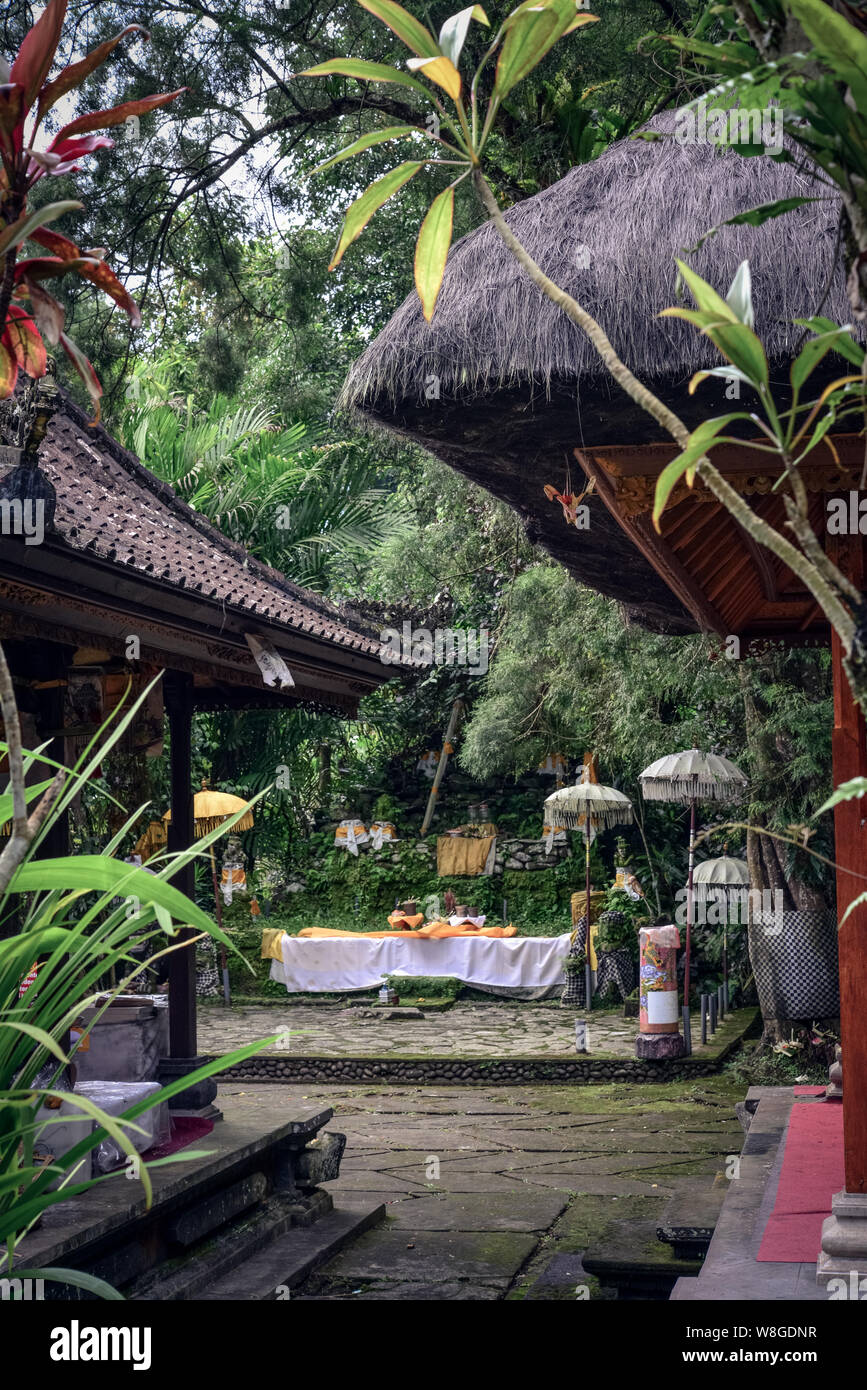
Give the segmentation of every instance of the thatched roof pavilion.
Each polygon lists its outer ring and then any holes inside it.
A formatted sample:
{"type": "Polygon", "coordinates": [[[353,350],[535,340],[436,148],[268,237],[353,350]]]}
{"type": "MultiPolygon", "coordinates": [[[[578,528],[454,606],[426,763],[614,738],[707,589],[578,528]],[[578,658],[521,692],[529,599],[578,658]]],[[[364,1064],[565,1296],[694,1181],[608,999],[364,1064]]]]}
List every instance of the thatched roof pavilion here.
{"type": "MultiPolygon", "coordinates": [[[[651,418],[638,410],[608,375],[585,336],[535,288],[490,225],[482,225],[453,247],[434,319],[428,326],[413,292],[355,365],[344,387],[342,403],[369,421],[409,437],[516,508],[535,539],[581,580],[626,604],[640,620],[664,632],[708,630],[764,637],[789,627],[798,601],[798,622],[811,637],[825,633],[822,619],[771,557],[758,561],[758,589],[730,605],[732,574],[701,602],[688,581],[701,531],[699,491],[669,511],[661,550],[649,524],[654,476],[675,451],[651,418]],[[616,506],[593,496],[589,531],[576,531],[542,492],[547,482],[564,492],[569,469],[577,493],[586,481],[572,452],[577,445],[605,472],[616,506]],[[677,529],[687,516],[693,549],[684,553],[677,529]]],[[[675,118],[668,112],[649,123],[662,140],[627,139],[614,144],[596,162],[573,168],[560,182],[509,210],[506,220],[544,270],[596,317],[627,364],[689,423],[731,409],[721,378],[705,383],[692,398],[686,388],[695,370],[722,361],[709,341],[682,321],[656,317],[676,300],[676,259],[715,224],[763,203],[794,196],[823,198],[762,226],[725,227],[690,258],[690,265],[724,293],[742,260],[751,261],[758,333],[767,346],[780,384],[786,384],[788,360],[804,332],[790,321],[819,313],[847,323],[849,311],[837,242],[838,206],[809,168],[719,151],[710,144],[679,144],[671,137],[675,118]]],[[[756,559],[741,532],[709,506],[718,544],[734,545],[747,569],[756,571],[756,559]]],[[[816,453],[810,487],[844,483],[829,452],[816,453]]],[[[755,470],[755,455],[726,460],[725,473],[755,470]]],[[[772,520],[782,507],[777,497],[760,496],[757,507],[772,520]]],[[[770,484],[754,477],[741,489],[761,496],[770,484]]]]}
{"type": "MultiPolygon", "coordinates": [[[[579,579],[624,603],[636,618],[663,632],[709,631],[742,639],[741,655],[753,639],[779,636],[790,642],[831,641],[834,691],[833,772],[835,784],[867,774],[867,733],[843,670],[841,645],[814,599],[776,559],[755,544],[703,486],[675,489],[658,536],[650,523],[656,478],[677,450],[608,378],[582,333],[535,288],[490,226],[482,226],[453,247],[433,324],[427,325],[413,293],[357,363],[344,388],[343,403],[372,422],[411,438],[513,506],[537,539],[579,579]],[[581,490],[585,473],[594,479],[589,529],[577,530],[542,490],[550,482],[561,492],[581,490]]],[[[655,317],[676,299],[674,259],[713,226],[760,204],[795,196],[823,198],[761,227],[725,227],[689,259],[696,270],[724,293],[742,259],[751,261],[757,331],[769,350],[773,378],[785,390],[788,363],[802,334],[790,320],[820,314],[844,324],[849,318],[838,245],[839,206],[809,168],[666,140],[625,140],[506,215],[512,228],[543,269],[596,317],[627,364],[689,423],[731,410],[723,380],[715,377],[690,398],[686,386],[695,370],[720,362],[711,343],[682,322],[655,317]]],[[[867,1194],[867,1032],[862,1011],[867,989],[867,908],[859,907],[839,931],[841,1030],[846,1063],[844,1106],[846,1192],[867,1194]]],[[[800,470],[811,497],[813,526],[829,552],[862,592],[867,588],[867,543],[863,536],[830,537],[825,523],[828,494],[858,488],[864,439],[835,435],[836,456],[822,445],[800,470]]],[[[777,475],[749,451],[732,444],[713,458],[727,479],[771,525],[784,524],[782,501],[772,490],[777,475]]],[[[859,891],[867,849],[867,826],[857,800],[835,808],[838,913],[859,891]]],[[[658,134],[671,134],[674,117],[670,113],[651,123],[658,134]]]]}

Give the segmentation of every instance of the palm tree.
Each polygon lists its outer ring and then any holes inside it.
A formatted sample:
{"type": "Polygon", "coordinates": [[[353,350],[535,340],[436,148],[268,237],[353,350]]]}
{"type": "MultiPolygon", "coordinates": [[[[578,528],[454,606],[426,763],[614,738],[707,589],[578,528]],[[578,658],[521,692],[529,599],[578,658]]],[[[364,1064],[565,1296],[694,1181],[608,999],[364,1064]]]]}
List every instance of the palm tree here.
{"type": "Polygon", "coordinates": [[[155,473],[226,534],[301,585],[323,592],[359,575],[382,545],[408,533],[410,520],[364,445],[352,440],[325,440],[323,431],[301,422],[282,427],[269,407],[240,405],[221,395],[214,396],[205,409],[197,408],[193,397],[172,394],[173,365],[167,360],[138,366],[128,391],[131,403],[121,419],[120,432],[125,443],[155,473]]]}

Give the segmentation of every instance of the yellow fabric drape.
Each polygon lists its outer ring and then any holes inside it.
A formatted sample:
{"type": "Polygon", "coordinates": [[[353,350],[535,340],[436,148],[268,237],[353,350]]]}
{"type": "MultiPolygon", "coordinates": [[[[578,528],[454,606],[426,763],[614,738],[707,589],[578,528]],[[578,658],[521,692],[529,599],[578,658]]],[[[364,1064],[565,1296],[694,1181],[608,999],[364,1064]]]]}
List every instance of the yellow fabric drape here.
{"type": "Polygon", "coordinates": [[[283,928],[267,927],[262,929],[261,959],[273,959],[282,963],[281,939],[283,934],[283,928]]]}
{"type": "Polygon", "coordinates": [[[496,837],[479,838],[440,836],[437,840],[437,872],[440,877],[463,876],[478,876],[483,874],[488,855],[496,837]]]}

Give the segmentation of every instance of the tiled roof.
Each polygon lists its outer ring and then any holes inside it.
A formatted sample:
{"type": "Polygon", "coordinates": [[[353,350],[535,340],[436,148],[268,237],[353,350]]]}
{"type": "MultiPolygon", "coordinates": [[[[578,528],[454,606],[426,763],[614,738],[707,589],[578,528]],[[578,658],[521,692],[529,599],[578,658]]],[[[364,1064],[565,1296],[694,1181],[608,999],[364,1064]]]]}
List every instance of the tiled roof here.
{"type": "Polygon", "coordinates": [[[298,586],[253,557],[244,548],[221,534],[100,427],[92,427],[77,406],[61,396],[39,452],[39,464],[56,488],[57,504],[54,527],[58,536],[76,550],[90,552],[118,566],[132,570],[257,618],[317,637],[368,656],[379,656],[380,644],[376,638],[353,626],[328,601],[298,586]]]}

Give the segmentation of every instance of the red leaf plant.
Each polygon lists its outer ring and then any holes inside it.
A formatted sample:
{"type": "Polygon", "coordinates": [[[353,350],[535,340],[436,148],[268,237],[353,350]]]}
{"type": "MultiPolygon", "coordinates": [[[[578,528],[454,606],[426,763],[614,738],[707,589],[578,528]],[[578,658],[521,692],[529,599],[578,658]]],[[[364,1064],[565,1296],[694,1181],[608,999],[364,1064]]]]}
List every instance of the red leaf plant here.
{"type": "Polygon", "coordinates": [[[0,58],[0,289],[0,399],[13,393],[19,370],[34,378],[44,375],[47,365],[46,344],[63,348],[94,401],[98,420],[102,388],[90,362],[64,331],[64,310],[43,282],[71,273],[93,283],[124,310],[134,327],[141,321],[138,308],[118,278],[105,262],[104,248],[81,250],[72,240],[46,228],[47,224],[83,205],[74,201],[49,203],[32,212],[28,205],[29,192],[41,178],[79,171],[81,159],[97,150],[115,146],[111,137],[91,133],[110,128],[173,101],[184,89],[127,102],[110,109],[81,115],[62,127],[45,148],[39,132],[44,118],[58,100],[79,87],[125,37],[133,32],[149,37],[141,25],[131,24],[78,61],[70,64],[49,81],[49,74],[61,36],[68,0],[49,0],[40,17],[27,33],[11,68],[0,58]],[[49,254],[19,259],[20,249],[29,239],[49,254]]]}

